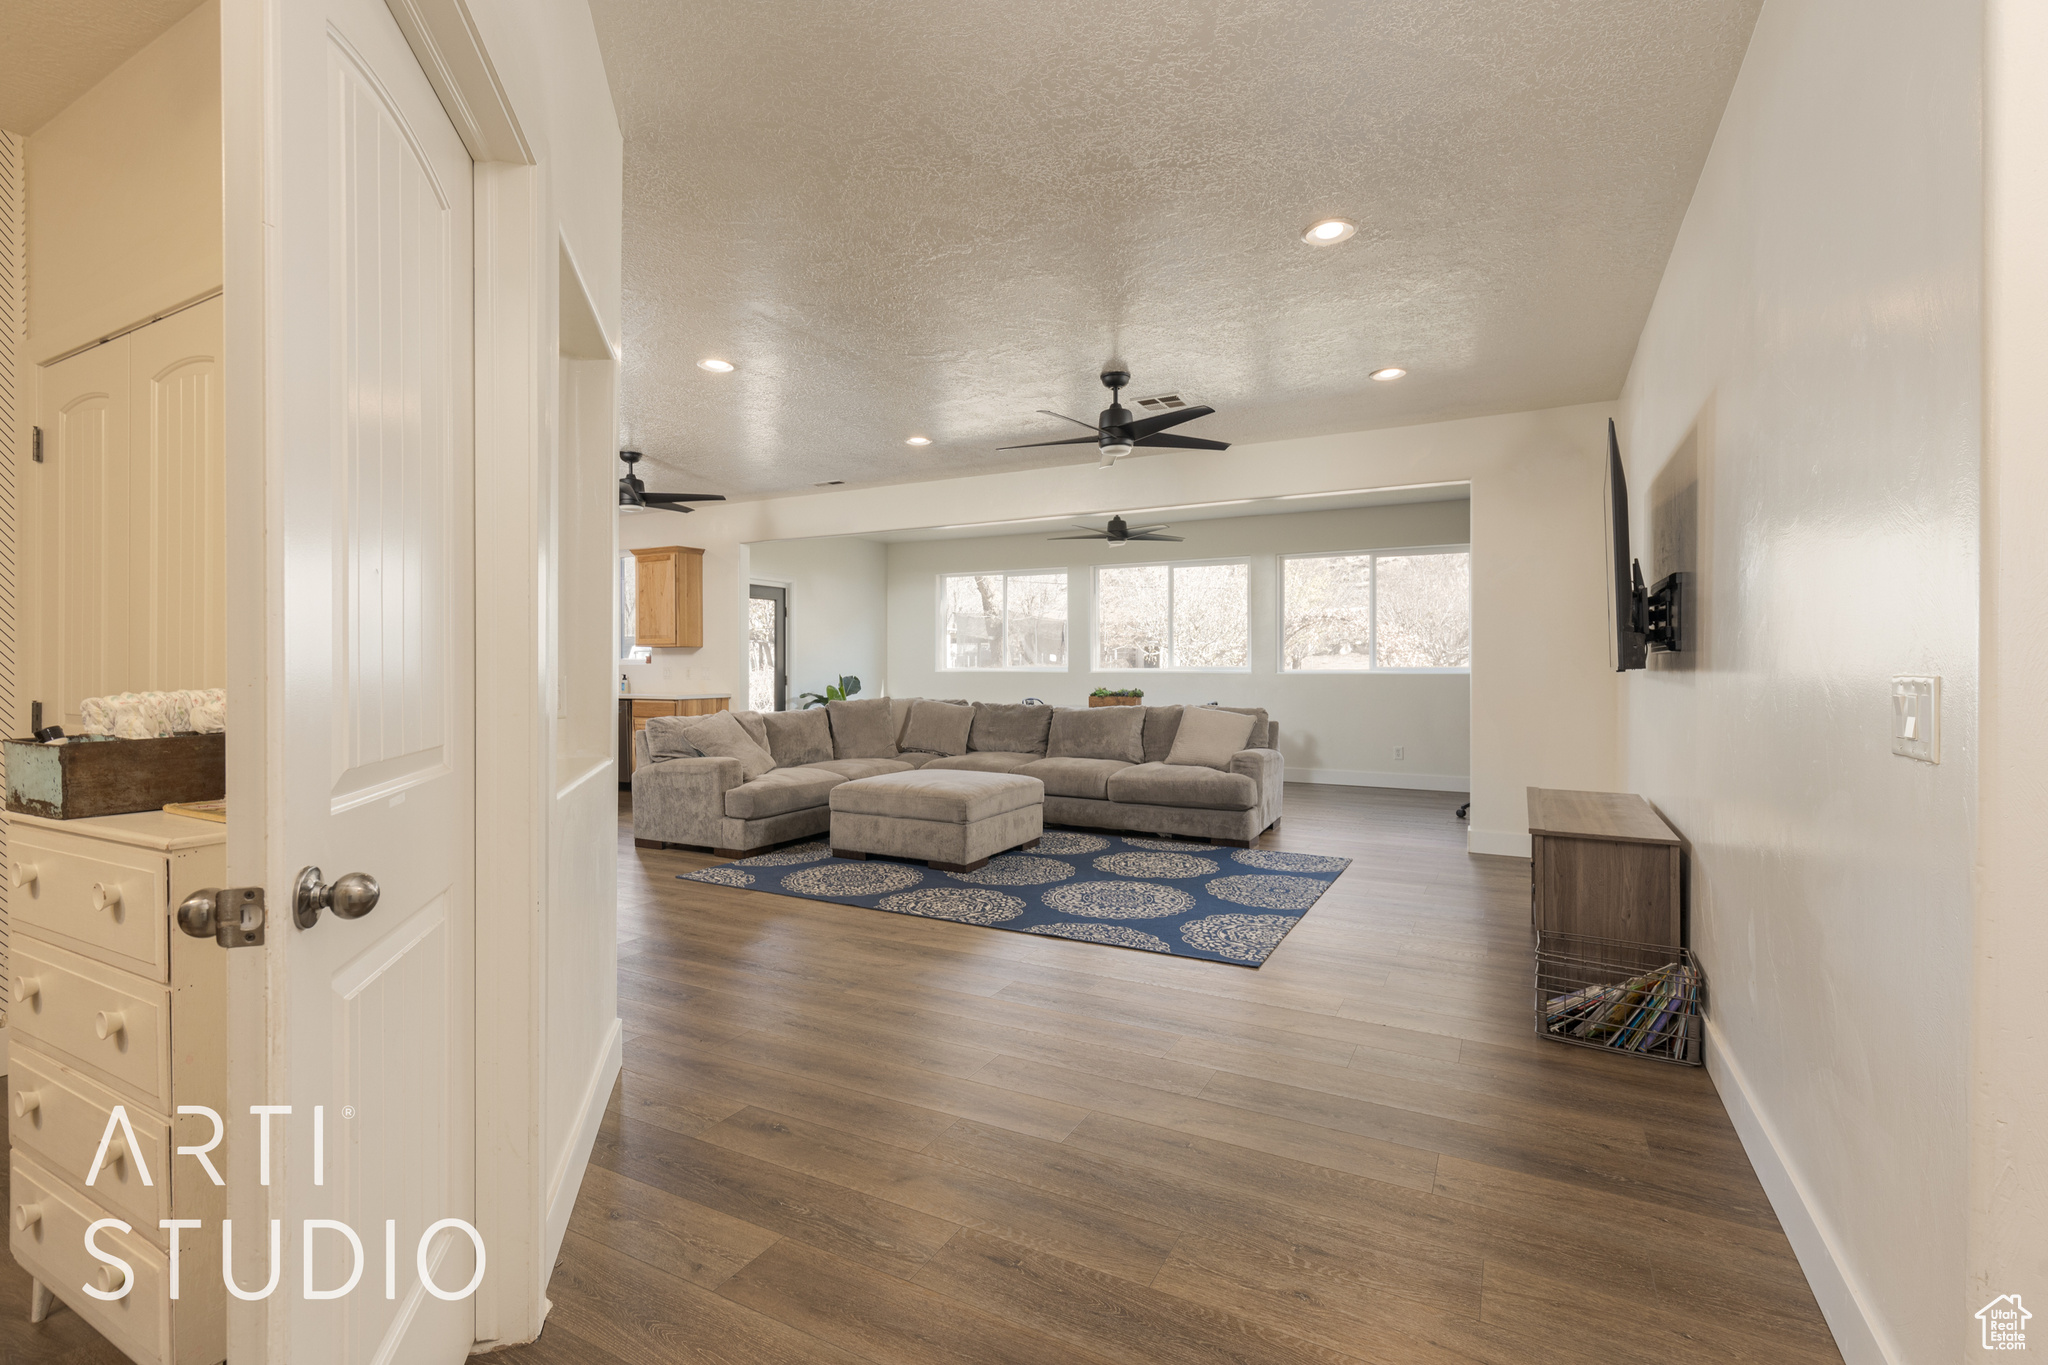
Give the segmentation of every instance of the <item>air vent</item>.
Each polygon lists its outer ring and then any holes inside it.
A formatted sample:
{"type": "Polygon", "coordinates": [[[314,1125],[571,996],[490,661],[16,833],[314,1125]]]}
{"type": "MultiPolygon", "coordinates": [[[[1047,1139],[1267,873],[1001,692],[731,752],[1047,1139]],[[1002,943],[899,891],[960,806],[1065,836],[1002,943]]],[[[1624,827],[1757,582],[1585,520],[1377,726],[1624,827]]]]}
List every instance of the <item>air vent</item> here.
{"type": "Polygon", "coordinates": [[[1189,400],[1178,394],[1167,394],[1158,396],[1135,399],[1134,403],[1137,408],[1152,413],[1161,413],[1185,408],[1193,405],[1189,400]]]}

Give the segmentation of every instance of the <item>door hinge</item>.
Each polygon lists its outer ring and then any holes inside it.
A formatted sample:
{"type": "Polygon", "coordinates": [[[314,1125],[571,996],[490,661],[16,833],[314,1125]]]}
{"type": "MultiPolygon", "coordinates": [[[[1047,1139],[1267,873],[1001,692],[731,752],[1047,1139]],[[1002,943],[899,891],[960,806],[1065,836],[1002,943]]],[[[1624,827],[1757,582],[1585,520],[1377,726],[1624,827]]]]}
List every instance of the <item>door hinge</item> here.
{"type": "Polygon", "coordinates": [[[264,889],[260,887],[202,889],[187,897],[177,911],[177,923],[189,935],[200,938],[213,937],[224,949],[263,945],[266,914],[264,889]]]}
{"type": "Polygon", "coordinates": [[[35,463],[44,463],[43,436],[43,429],[37,426],[32,428],[32,458],[35,463]]]}

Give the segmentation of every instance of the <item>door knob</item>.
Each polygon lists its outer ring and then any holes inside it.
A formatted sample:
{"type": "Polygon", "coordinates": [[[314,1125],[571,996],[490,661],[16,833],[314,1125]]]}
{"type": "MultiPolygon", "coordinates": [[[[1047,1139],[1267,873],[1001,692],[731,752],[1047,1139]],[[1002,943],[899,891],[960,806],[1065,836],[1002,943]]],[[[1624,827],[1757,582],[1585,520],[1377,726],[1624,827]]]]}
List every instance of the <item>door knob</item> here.
{"type": "Polygon", "coordinates": [[[314,927],[322,910],[329,910],[338,917],[351,920],[363,917],[376,908],[380,895],[380,888],[374,877],[358,872],[341,875],[331,884],[323,882],[320,868],[309,866],[302,870],[297,880],[294,899],[295,922],[304,930],[314,927]]]}
{"type": "Polygon", "coordinates": [[[13,1098],[13,1113],[16,1118],[22,1118],[37,1110],[40,1104],[39,1090],[18,1090],[13,1098]]]}
{"type": "Polygon", "coordinates": [[[12,867],[11,880],[13,888],[18,889],[37,882],[39,874],[38,865],[32,862],[15,862],[12,867]]]}

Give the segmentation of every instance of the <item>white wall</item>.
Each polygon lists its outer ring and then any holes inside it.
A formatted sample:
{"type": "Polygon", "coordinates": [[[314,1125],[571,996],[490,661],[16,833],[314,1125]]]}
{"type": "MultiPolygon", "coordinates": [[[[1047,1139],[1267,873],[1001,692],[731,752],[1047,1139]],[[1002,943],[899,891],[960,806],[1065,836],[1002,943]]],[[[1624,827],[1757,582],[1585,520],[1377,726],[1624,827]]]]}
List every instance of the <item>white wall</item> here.
{"type": "Polygon", "coordinates": [[[1048,541],[1048,530],[1026,535],[906,542],[889,545],[889,678],[896,694],[1014,702],[1029,694],[1056,705],[1081,706],[1093,687],[1142,687],[1148,704],[1216,703],[1265,707],[1280,723],[1289,779],[1465,791],[1470,781],[1470,680],[1466,674],[1287,674],[1279,670],[1279,554],[1467,544],[1470,538],[1470,502],[1460,500],[1181,522],[1173,527],[1184,543],[1135,545],[1116,550],[1099,541],[1048,541]],[[1242,673],[1093,671],[1091,604],[1094,565],[1239,557],[1249,558],[1249,670],[1242,673]],[[1069,645],[1078,662],[1057,673],[940,669],[938,581],[942,573],[1064,567],[1069,575],[1069,645]]]}
{"type": "Polygon", "coordinates": [[[1695,651],[1626,685],[1627,785],[1656,801],[1693,845],[1692,932],[1711,986],[1713,1074],[1851,1365],[1954,1360],[1976,1333],[1965,1291],[1966,1112],[1977,687],[1982,183],[1978,139],[1981,37],[1977,10],[1884,0],[1815,0],[1765,8],[1645,328],[1620,407],[1638,531],[1661,522],[1654,558],[1697,573],[1695,651]],[[1942,764],[1931,767],[1889,754],[1889,677],[1900,673],[1943,677],[1942,764]]]}
{"type": "Polygon", "coordinates": [[[1474,637],[1471,707],[1472,848],[1478,852],[1527,855],[1525,786],[1610,790],[1619,782],[1615,675],[1608,671],[1601,496],[1607,403],[1243,446],[1224,452],[1185,452],[1129,458],[1110,471],[1089,464],[713,505],[691,516],[688,542],[706,548],[706,644],[682,666],[708,689],[743,694],[745,586],[751,542],[982,522],[998,517],[1068,516],[1239,498],[1457,482],[1471,485],[1474,637]]]}
{"type": "Polygon", "coordinates": [[[207,0],[27,138],[28,203],[29,358],[38,363],[222,287],[222,171],[219,0],[207,0]]]}
{"type": "MultiPolygon", "coordinates": [[[[847,673],[862,680],[861,697],[888,694],[887,546],[880,542],[850,537],[818,540],[772,542],[750,546],[750,582],[785,586],[788,590],[788,706],[800,708],[799,694],[822,691],[847,673]]],[[[657,650],[650,673],[668,651],[657,650]]],[[[734,698],[735,709],[746,705],[742,693],[734,698]]]]}

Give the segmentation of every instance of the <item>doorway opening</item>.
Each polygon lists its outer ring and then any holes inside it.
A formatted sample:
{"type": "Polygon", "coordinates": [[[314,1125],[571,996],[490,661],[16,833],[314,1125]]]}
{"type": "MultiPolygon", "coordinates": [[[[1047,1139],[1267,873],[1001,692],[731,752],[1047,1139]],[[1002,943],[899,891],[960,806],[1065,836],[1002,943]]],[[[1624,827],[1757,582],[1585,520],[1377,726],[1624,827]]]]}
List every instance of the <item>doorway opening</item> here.
{"type": "Polygon", "coordinates": [[[787,710],[787,633],[788,621],[787,588],[757,583],[749,587],[749,709],[756,711],[787,710]]]}

